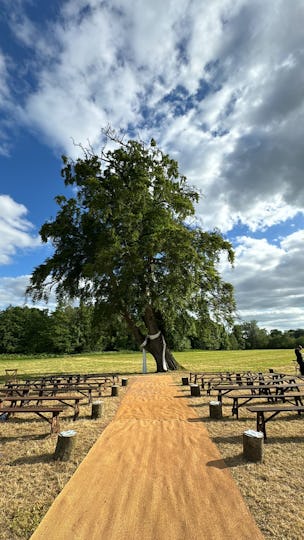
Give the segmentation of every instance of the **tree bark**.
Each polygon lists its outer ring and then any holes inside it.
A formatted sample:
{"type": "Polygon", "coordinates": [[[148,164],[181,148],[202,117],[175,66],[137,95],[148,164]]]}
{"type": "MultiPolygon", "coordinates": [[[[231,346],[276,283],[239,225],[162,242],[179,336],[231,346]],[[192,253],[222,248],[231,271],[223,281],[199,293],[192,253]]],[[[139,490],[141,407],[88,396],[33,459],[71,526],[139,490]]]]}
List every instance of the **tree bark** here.
{"type": "MultiPolygon", "coordinates": [[[[157,368],[157,372],[162,372],[167,371],[163,364],[163,352],[164,344],[162,332],[158,337],[154,339],[148,338],[147,342],[146,349],[154,358],[156,362],[157,368]]],[[[146,326],[148,330],[148,335],[155,335],[159,333],[159,329],[153,309],[150,305],[147,305],[145,310],[144,317],[144,321],[146,326]]],[[[175,370],[179,368],[179,366],[169,348],[165,345],[165,362],[169,370],[175,370]]]]}
{"type": "Polygon", "coordinates": [[[154,339],[144,336],[140,331],[128,313],[124,313],[124,317],[130,330],[135,338],[139,346],[140,346],[146,341],[145,349],[154,357],[156,364],[156,372],[163,372],[169,370],[175,370],[180,367],[167,345],[165,347],[165,359],[167,368],[166,370],[163,364],[163,351],[164,347],[163,334],[159,330],[155,315],[153,309],[150,305],[147,304],[143,318],[148,332],[148,336],[154,336],[160,333],[159,336],[154,339]]]}

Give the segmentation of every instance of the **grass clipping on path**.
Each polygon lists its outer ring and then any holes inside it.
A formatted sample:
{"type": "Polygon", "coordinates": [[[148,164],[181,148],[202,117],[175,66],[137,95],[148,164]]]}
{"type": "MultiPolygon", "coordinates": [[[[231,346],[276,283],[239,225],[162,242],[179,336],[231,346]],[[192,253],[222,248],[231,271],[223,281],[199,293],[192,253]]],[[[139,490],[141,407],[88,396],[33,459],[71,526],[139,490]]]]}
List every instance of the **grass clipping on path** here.
{"type": "MultiPolygon", "coordinates": [[[[263,463],[253,463],[246,461],[243,457],[243,432],[249,429],[256,430],[256,415],[247,411],[246,406],[239,408],[239,420],[232,416],[232,399],[223,398],[223,418],[218,420],[209,419],[209,402],[217,398],[216,394],[207,397],[204,391],[200,397],[190,397],[189,387],[183,387],[184,395],[189,397],[189,405],[195,408],[197,414],[206,427],[211,439],[217,446],[226,464],[239,487],[245,501],[255,520],[266,539],[287,540],[299,540],[303,539],[304,523],[303,489],[304,471],[304,421],[303,414],[281,413],[266,424],[267,436],[267,441],[264,445],[263,463]]],[[[252,401],[249,405],[257,404],[252,401]]]]}
{"type": "Polygon", "coordinates": [[[103,402],[103,409],[102,418],[95,420],[91,419],[91,404],[80,405],[80,414],[76,422],[72,421],[73,409],[68,406],[60,416],[60,431],[74,429],[77,434],[75,451],[71,460],[67,462],[54,461],[53,456],[57,441],[57,435],[49,436],[50,426],[47,422],[32,415],[27,418],[23,415],[15,416],[4,423],[0,423],[0,483],[1,487],[0,498],[0,540],[26,540],[31,536],[55,498],[60,492],[102,432],[114,416],[126,389],[121,388],[118,397],[111,397],[108,389],[105,396],[99,397],[103,402]]]}

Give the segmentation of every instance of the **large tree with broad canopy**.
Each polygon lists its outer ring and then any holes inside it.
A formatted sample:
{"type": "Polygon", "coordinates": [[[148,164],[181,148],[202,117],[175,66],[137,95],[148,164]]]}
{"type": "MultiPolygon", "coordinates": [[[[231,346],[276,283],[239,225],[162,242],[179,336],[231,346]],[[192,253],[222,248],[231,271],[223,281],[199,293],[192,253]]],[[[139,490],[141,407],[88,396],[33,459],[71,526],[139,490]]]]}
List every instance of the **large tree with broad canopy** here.
{"type": "Polygon", "coordinates": [[[223,281],[217,268],[220,256],[224,251],[232,264],[234,255],[231,246],[218,231],[204,232],[194,219],[195,205],[199,197],[197,191],[188,185],[186,179],[179,171],[178,163],[159,148],[153,139],[148,145],[136,140],[125,141],[108,131],[105,136],[111,141],[111,148],[104,147],[99,156],[90,149],[82,149],[83,156],[74,161],[63,156],[62,176],[67,187],[71,187],[68,197],[61,195],[55,199],[59,207],[56,217],[41,226],[40,234],[43,242],[52,242],[54,253],[34,270],[27,291],[35,300],[47,299],[53,286],[59,301],[77,299],[84,303],[93,303],[99,316],[108,319],[118,316],[124,320],[139,346],[154,356],[158,372],[179,368],[176,360],[166,344],[164,332],[186,323],[187,319],[203,313],[214,320],[231,323],[234,310],[233,288],[223,281]]]}

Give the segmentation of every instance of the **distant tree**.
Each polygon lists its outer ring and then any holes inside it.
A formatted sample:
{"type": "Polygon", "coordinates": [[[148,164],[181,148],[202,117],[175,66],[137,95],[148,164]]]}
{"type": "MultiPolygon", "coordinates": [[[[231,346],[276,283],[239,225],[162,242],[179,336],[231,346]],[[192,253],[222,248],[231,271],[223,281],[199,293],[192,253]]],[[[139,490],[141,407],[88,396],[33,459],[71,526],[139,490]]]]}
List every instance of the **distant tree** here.
{"type": "Polygon", "coordinates": [[[139,346],[145,342],[146,350],[154,356],[158,370],[176,369],[178,365],[166,343],[161,327],[159,313],[165,329],[180,325],[180,321],[199,311],[202,300],[216,320],[230,321],[234,310],[233,287],[222,280],[217,267],[220,255],[225,252],[233,262],[233,252],[230,244],[216,231],[205,233],[194,221],[190,224],[190,219],[194,214],[194,205],[198,200],[198,193],[187,184],[184,176],[180,175],[177,162],[161,151],[153,139],[148,146],[133,140],[125,142],[108,131],[107,135],[115,146],[113,150],[102,150],[100,157],[89,150],[84,150],[84,157],[74,162],[63,156],[62,174],[66,186],[74,189],[71,197],[60,196],[56,198],[59,209],[55,220],[44,223],[40,232],[43,243],[51,241],[55,253],[33,271],[28,293],[35,299],[47,298],[52,286],[56,285],[57,300],[78,298],[85,303],[92,302],[98,310],[110,319],[118,316],[123,320],[139,346]]]}
{"type": "Polygon", "coordinates": [[[48,310],[44,309],[44,310],[33,308],[28,308],[23,308],[24,323],[24,327],[20,341],[20,352],[31,354],[37,354],[51,351],[51,345],[48,310]]]}
{"type": "Polygon", "coordinates": [[[298,340],[304,340],[304,329],[298,329],[294,330],[291,330],[287,332],[291,333],[294,338],[298,340]]]}
{"type": "Polygon", "coordinates": [[[231,339],[234,341],[235,345],[234,349],[245,349],[245,338],[243,332],[243,325],[241,324],[237,324],[233,326],[233,327],[231,335],[231,339]]]}
{"type": "Polygon", "coordinates": [[[268,342],[268,334],[266,330],[258,327],[257,321],[253,320],[248,322],[244,322],[241,326],[241,331],[245,346],[245,349],[262,349],[267,348],[268,342]]]}
{"type": "Polygon", "coordinates": [[[0,312],[0,353],[40,353],[48,350],[48,311],[35,308],[12,306],[11,306],[0,312]]]}
{"type": "Polygon", "coordinates": [[[74,315],[73,308],[59,305],[55,311],[51,313],[49,323],[51,346],[51,351],[57,354],[70,353],[68,354],[75,352],[75,335],[78,331],[74,327],[74,315]]]}
{"type": "Polygon", "coordinates": [[[24,308],[20,307],[9,306],[8,308],[0,313],[0,352],[11,353],[18,353],[22,352],[23,342],[25,330],[25,323],[24,308]]]}

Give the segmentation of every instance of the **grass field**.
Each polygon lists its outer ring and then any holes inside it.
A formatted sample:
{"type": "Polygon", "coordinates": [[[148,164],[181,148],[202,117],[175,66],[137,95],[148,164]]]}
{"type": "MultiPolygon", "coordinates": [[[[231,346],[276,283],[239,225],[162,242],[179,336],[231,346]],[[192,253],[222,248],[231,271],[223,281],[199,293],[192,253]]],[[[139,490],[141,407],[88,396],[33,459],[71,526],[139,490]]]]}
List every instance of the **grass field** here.
{"type": "MultiPolygon", "coordinates": [[[[40,375],[44,373],[73,373],[118,372],[124,375],[142,373],[142,356],[140,352],[114,353],[95,353],[76,355],[67,355],[55,357],[32,357],[13,355],[0,355],[0,382],[5,379],[5,369],[18,369],[18,377],[40,375]]],[[[175,358],[186,371],[209,370],[207,371],[243,370],[264,371],[270,368],[291,372],[295,371],[294,358],[294,351],[284,349],[282,350],[214,351],[191,351],[175,353],[175,358]]],[[[150,373],[155,372],[155,362],[148,353],[147,358],[147,368],[150,373]]]]}
{"type": "MultiPolygon", "coordinates": [[[[209,395],[190,399],[188,387],[183,387],[183,391],[200,418],[205,424],[214,443],[218,446],[250,509],[267,540],[300,540],[303,536],[304,518],[302,490],[304,463],[304,426],[302,417],[280,415],[268,425],[268,441],[265,445],[263,464],[246,463],[242,457],[242,434],[245,429],[255,429],[255,419],[242,407],[239,420],[231,417],[231,407],[224,403],[222,420],[210,421],[208,411],[209,395]]],[[[54,462],[52,458],[56,444],[56,436],[50,437],[48,424],[35,418],[15,417],[5,423],[0,423],[0,478],[1,482],[0,501],[0,540],[28,540],[53,500],[63,487],[85,456],[92,445],[113,418],[126,389],[121,388],[118,397],[110,397],[109,392],[103,397],[104,407],[103,418],[94,421],[90,420],[90,404],[81,405],[80,416],[76,422],[71,422],[71,411],[65,411],[62,416],[61,429],[76,429],[78,441],[74,458],[68,463],[54,462]]],[[[57,357],[51,358],[4,356],[0,357],[0,376],[5,379],[5,369],[18,369],[18,377],[64,372],[117,372],[130,378],[141,372],[142,358],[140,353],[106,353],[57,357]]],[[[294,374],[295,368],[292,350],[260,351],[195,351],[176,353],[176,358],[186,371],[240,370],[266,371],[270,368],[294,374]]],[[[173,378],[178,386],[184,372],[173,372],[173,378]]],[[[155,372],[155,366],[152,358],[148,358],[148,372],[155,372]]]]}

